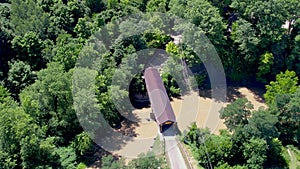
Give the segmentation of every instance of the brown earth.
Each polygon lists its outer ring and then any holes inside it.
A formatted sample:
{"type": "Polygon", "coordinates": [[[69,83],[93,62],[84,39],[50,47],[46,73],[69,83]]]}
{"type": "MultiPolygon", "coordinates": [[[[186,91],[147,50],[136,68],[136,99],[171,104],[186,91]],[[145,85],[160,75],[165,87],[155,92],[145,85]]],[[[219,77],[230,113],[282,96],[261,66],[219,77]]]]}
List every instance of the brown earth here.
{"type": "MultiPolygon", "coordinates": [[[[219,110],[223,107],[232,102],[236,99],[246,97],[254,106],[255,111],[260,107],[267,108],[262,97],[262,91],[255,89],[251,89],[243,87],[230,87],[227,91],[227,102],[220,102],[215,100],[210,97],[210,91],[203,91],[199,93],[201,94],[195,92],[188,95],[183,96],[180,98],[173,98],[171,104],[177,119],[177,125],[181,132],[186,131],[192,122],[196,122],[198,127],[209,127],[211,132],[218,134],[220,129],[226,129],[226,126],[224,125],[222,120],[218,118],[219,110]]],[[[130,125],[122,124],[130,128],[122,128],[122,132],[127,131],[123,134],[131,133],[134,138],[119,150],[111,153],[120,156],[126,156],[130,151],[131,157],[127,157],[129,160],[144,151],[145,152],[151,149],[155,139],[158,135],[158,128],[155,122],[150,119],[151,108],[145,108],[141,109],[137,109],[133,111],[133,114],[139,118],[138,124],[135,123],[130,125]]]]}

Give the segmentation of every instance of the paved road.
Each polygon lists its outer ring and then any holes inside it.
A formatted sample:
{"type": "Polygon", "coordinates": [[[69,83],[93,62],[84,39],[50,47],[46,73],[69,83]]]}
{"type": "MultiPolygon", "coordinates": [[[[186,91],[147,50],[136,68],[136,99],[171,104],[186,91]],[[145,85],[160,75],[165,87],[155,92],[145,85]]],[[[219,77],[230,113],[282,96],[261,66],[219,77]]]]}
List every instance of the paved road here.
{"type": "Polygon", "coordinates": [[[170,163],[170,168],[173,169],[188,169],[186,165],[183,157],[177,143],[176,138],[175,136],[165,136],[165,144],[166,150],[170,163]]]}
{"type": "Polygon", "coordinates": [[[188,169],[187,164],[186,164],[182,154],[178,146],[180,146],[179,145],[176,139],[176,131],[174,131],[172,127],[163,133],[165,141],[165,150],[167,154],[170,164],[170,168],[173,169],[188,169]]]}

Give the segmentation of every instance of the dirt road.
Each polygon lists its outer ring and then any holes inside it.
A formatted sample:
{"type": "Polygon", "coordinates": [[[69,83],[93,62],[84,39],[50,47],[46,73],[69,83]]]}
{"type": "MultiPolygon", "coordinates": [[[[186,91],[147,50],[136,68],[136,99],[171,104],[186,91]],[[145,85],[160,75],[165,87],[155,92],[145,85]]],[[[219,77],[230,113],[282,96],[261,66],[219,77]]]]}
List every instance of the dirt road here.
{"type": "MultiPolygon", "coordinates": [[[[192,122],[196,122],[198,127],[209,127],[212,133],[218,134],[220,129],[226,129],[226,127],[221,119],[219,119],[219,110],[237,98],[245,97],[253,104],[255,109],[266,106],[262,101],[261,96],[256,94],[259,93],[243,87],[239,88],[231,88],[228,93],[228,102],[219,102],[209,96],[201,96],[197,93],[192,93],[188,95],[183,96],[180,98],[174,98],[171,104],[172,107],[176,116],[178,127],[181,132],[188,131],[188,128],[192,122]]],[[[141,153],[145,153],[150,150],[155,138],[158,136],[158,128],[155,122],[149,120],[150,116],[151,108],[146,108],[133,111],[133,112],[140,120],[139,125],[134,128],[135,132],[138,136],[127,142],[123,142],[122,146],[116,145],[114,147],[121,147],[118,149],[112,149],[111,153],[129,158],[133,158],[141,153]]]]}

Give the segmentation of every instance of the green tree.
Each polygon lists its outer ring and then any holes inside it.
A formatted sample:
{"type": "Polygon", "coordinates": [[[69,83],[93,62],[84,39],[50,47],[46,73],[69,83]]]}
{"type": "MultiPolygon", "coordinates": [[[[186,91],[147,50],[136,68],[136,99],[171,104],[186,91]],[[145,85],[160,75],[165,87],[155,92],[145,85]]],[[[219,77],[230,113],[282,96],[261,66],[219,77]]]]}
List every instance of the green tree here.
{"type": "Polygon", "coordinates": [[[243,18],[252,24],[252,28],[255,34],[255,37],[259,37],[258,50],[263,52],[256,56],[262,55],[266,50],[273,54],[274,58],[273,70],[269,73],[274,75],[279,72],[276,70],[292,69],[295,58],[294,56],[289,56],[293,42],[291,41],[295,36],[294,32],[291,30],[295,29],[297,24],[293,24],[292,20],[296,20],[295,16],[299,16],[299,10],[295,10],[295,8],[299,8],[299,4],[294,0],[288,1],[290,0],[262,1],[264,0],[253,1],[241,0],[243,1],[234,0],[230,5],[233,9],[239,13],[239,18],[243,18]]]}
{"type": "Polygon", "coordinates": [[[10,5],[0,3],[0,40],[1,38],[0,45],[0,56],[1,54],[0,63],[0,81],[4,79],[9,68],[8,69],[8,64],[7,64],[10,59],[14,57],[13,53],[12,52],[11,43],[10,43],[13,37],[12,25],[9,20],[10,18],[10,5]]]}
{"type": "Polygon", "coordinates": [[[71,0],[67,1],[67,6],[68,6],[71,13],[73,17],[74,21],[73,25],[71,26],[75,27],[75,26],[78,22],[79,18],[83,18],[88,15],[90,14],[90,9],[86,6],[86,2],[83,0],[71,0]]]}
{"type": "Polygon", "coordinates": [[[269,112],[271,111],[261,109],[257,111],[255,111],[253,112],[251,118],[249,118],[249,121],[248,126],[250,129],[251,135],[252,137],[264,139],[269,141],[273,139],[278,137],[278,131],[275,125],[278,121],[277,117],[274,115],[269,112]]]}
{"type": "Polygon", "coordinates": [[[246,168],[248,167],[239,165],[231,166],[227,163],[225,163],[221,165],[215,168],[218,169],[248,169],[246,168]]]}
{"type": "Polygon", "coordinates": [[[45,65],[45,61],[42,56],[42,51],[44,47],[44,46],[43,42],[38,34],[34,32],[30,31],[23,35],[17,36],[16,35],[12,41],[12,47],[16,53],[19,60],[26,62],[34,69],[32,70],[38,70],[44,67],[45,65]]]}
{"type": "Polygon", "coordinates": [[[259,51],[258,45],[260,41],[260,40],[256,35],[251,23],[243,19],[240,19],[235,22],[234,22],[232,26],[232,30],[230,38],[231,38],[238,51],[237,56],[232,56],[233,62],[229,62],[235,66],[233,68],[236,70],[229,76],[233,77],[233,79],[238,81],[242,79],[243,78],[248,77],[254,74],[256,70],[253,70],[253,66],[256,66],[256,62],[258,61],[259,51]]]}
{"type": "Polygon", "coordinates": [[[277,114],[278,118],[278,122],[276,126],[280,132],[280,134],[279,138],[285,145],[288,144],[295,144],[295,145],[299,144],[300,139],[299,138],[300,125],[299,124],[300,116],[298,112],[300,111],[300,96],[300,89],[298,89],[294,94],[284,95],[280,95],[276,97],[276,106],[277,110],[275,110],[277,114]]]}
{"type": "Polygon", "coordinates": [[[17,166],[16,162],[17,161],[13,159],[7,154],[9,153],[3,152],[1,149],[0,151],[0,164],[2,168],[15,168],[17,166]]]}
{"type": "Polygon", "coordinates": [[[86,6],[90,8],[91,13],[98,13],[102,11],[103,9],[104,11],[105,5],[103,1],[104,0],[87,0],[86,2],[86,6]]]}
{"type": "Polygon", "coordinates": [[[252,138],[247,142],[244,143],[244,152],[243,154],[245,158],[247,161],[246,166],[249,168],[254,169],[258,169],[262,168],[263,165],[266,160],[267,156],[266,157],[267,147],[268,147],[266,142],[265,140],[256,138],[257,139],[252,138]]]}
{"type": "Polygon", "coordinates": [[[52,50],[53,54],[53,61],[60,63],[62,65],[63,65],[65,71],[69,71],[72,67],[73,69],[78,58],[80,53],[83,46],[81,43],[79,43],[77,39],[72,38],[70,34],[62,34],[58,36],[56,44],[56,47],[52,50]]]}
{"type": "Polygon", "coordinates": [[[238,11],[241,16],[253,25],[255,32],[256,36],[260,36],[261,41],[260,42],[260,46],[263,50],[274,42],[276,42],[276,38],[277,38],[283,35],[282,24],[287,20],[285,20],[287,13],[287,9],[282,6],[283,5],[282,1],[262,1],[264,0],[253,1],[241,0],[243,1],[233,0],[230,6],[238,11]]]}
{"type": "Polygon", "coordinates": [[[168,5],[166,0],[150,0],[147,2],[146,11],[149,12],[160,12],[165,13],[167,10],[167,5],[168,5]]]}
{"type": "Polygon", "coordinates": [[[118,0],[107,0],[107,5],[106,5],[108,9],[112,9],[117,7],[118,3],[118,0]]]}
{"type": "Polygon", "coordinates": [[[60,34],[68,33],[72,33],[73,29],[74,17],[69,8],[69,6],[68,6],[61,1],[63,0],[59,0],[50,8],[51,12],[50,21],[50,26],[48,31],[52,38],[54,39],[60,34]],[[67,16],[69,17],[64,17],[67,16]]]}
{"type": "Polygon", "coordinates": [[[298,77],[297,77],[295,72],[293,71],[286,70],[284,73],[282,71],[280,74],[276,75],[276,81],[271,81],[269,85],[266,85],[266,92],[264,95],[265,98],[267,103],[270,105],[275,103],[275,99],[277,95],[284,94],[290,94],[295,93],[298,87],[298,77]]]}
{"type": "Polygon", "coordinates": [[[216,166],[220,165],[224,163],[229,160],[231,156],[231,152],[232,144],[230,138],[230,136],[222,135],[223,136],[210,135],[210,136],[205,138],[201,141],[200,145],[197,151],[196,152],[196,157],[200,165],[204,167],[211,164],[212,166],[216,166]]]}
{"type": "Polygon", "coordinates": [[[102,163],[101,168],[106,169],[121,169],[125,167],[124,161],[120,160],[121,161],[116,161],[116,159],[111,155],[106,156],[102,157],[102,163]]]}
{"type": "Polygon", "coordinates": [[[267,83],[268,80],[266,76],[270,74],[271,74],[271,69],[272,71],[271,66],[273,65],[274,61],[273,62],[274,58],[274,57],[272,53],[268,53],[268,52],[266,53],[262,55],[261,55],[258,69],[258,73],[256,74],[257,76],[257,80],[258,80],[264,83],[267,83]]]}
{"type": "Polygon", "coordinates": [[[4,86],[0,85],[0,104],[4,104],[3,105],[11,102],[12,100],[10,96],[10,93],[4,86]]]}
{"type": "Polygon", "coordinates": [[[288,168],[288,165],[286,160],[282,155],[284,151],[286,151],[282,144],[280,140],[276,138],[273,138],[268,144],[267,158],[266,165],[264,166],[269,167],[274,167],[274,166],[282,168],[288,168]]]}
{"type": "Polygon", "coordinates": [[[7,168],[12,168],[17,166],[17,161],[20,157],[19,153],[20,147],[19,141],[21,138],[21,136],[16,134],[16,130],[21,128],[18,126],[21,125],[27,124],[28,120],[28,116],[25,115],[24,112],[20,111],[20,109],[17,109],[17,105],[10,96],[10,94],[7,89],[2,86],[0,86],[0,157],[1,155],[0,164],[1,166],[5,166],[7,168]],[[23,118],[25,119],[18,119],[18,117],[23,118]]]}
{"type": "Polygon", "coordinates": [[[163,160],[162,159],[155,156],[154,153],[150,152],[146,153],[148,154],[140,154],[137,159],[130,161],[127,167],[128,169],[133,168],[144,168],[142,169],[151,168],[161,168],[163,164],[163,160]]]}
{"type": "Polygon", "coordinates": [[[248,124],[248,120],[251,114],[251,110],[253,109],[253,105],[245,98],[240,98],[238,99],[224,108],[220,111],[220,118],[225,120],[225,124],[230,131],[234,131],[239,125],[243,126],[247,124],[248,124]]]}
{"type": "Polygon", "coordinates": [[[49,63],[47,68],[42,70],[37,73],[37,79],[35,83],[25,89],[21,94],[21,102],[25,112],[29,114],[39,126],[46,127],[46,132],[47,136],[55,136],[59,137],[61,143],[67,143],[72,140],[77,133],[80,133],[81,129],[79,127],[78,121],[75,112],[73,108],[73,103],[71,87],[71,72],[65,72],[61,64],[55,63],[49,63]]]}
{"type": "MultiPolygon", "coordinates": [[[[296,37],[295,35],[294,42],[292,49],[291,54],[289,57],[294,59],[294,69],[298,75],[299,73],[300,75],[300,63],[299,65],[300,59],[300,35],[297,35],[296,37]]],[[[297,34],[300,34],[300,19],[298,19],[298,23],[297,23],[299,26],[299,33],[297,34]]]]}
{"type": "Polygon", "coordinates": [[[13,25],[14,34],[18,36],[23,36],[30,31],[35,33],[39,36],[43,38],[45,38],[47,34],[47,29],[49,25],[49,15],[43,11],[42,7],[37,5],[35,1],[33,0],[12,0],[11,11],[11,22],[13,25]]]}
{"type": "Polygon", "coordinates": [[[208,136],[209,136],[210,133],[209,132],[208,128],[202,129],[198,128],[196,124],[197,123],[193,123],[191,126],[190,128],[189,126],[189,131],[186,135],[184,139],[185,142],[191,144],[195,144],[196,148],[197,147],[202,143],[198,141],[204,138],[208,136]]]}
{"type": "Polygon", "coordinates": [[[74,149],[70,147],[62,147],[55,149],[55,151],[51,154],[56,154],[54,155],[59,156],[58,162],[59,162],[61,168],[76,169],[77,163],[77,157],[74,149]]]}
{"type": "Polygon", "coordinates": [[[22,168],[53,168],[58,167],[60,166],[57,155],[52,154],[56,149],[55,143],[56,139],[57,138],[51,137],[45,138],[44,135],[44,131],[38,128],[31,128],[32,132],[27,132],[25,137],[20,141],[21,147],[20,153],[21,155],[22,164],[22,168]]]}
{"type": "Polygon", "coordinates": [[[83,41],[89,38],[92,34],[93,24],[90,20],[90,19],[86,17],[84,18],[79,18],[78,22],[74,28],[74,31],[77,35],[77,37],[82,39],[82,41],[83,41]]]}
{"type": "Polygon", "coordinates": [[[93,143],[91,139],[87,133],[85,132],[81,132],[83,133],[78,134],[74,139],[71,144],[72,148],[74,149],[76,153],[80,155],[84,155],[86,152],[92,148],[93,143]]]}
{"type": "Polygon", "coordinates": [[[186,19],[194,24],[200,28],[208,37],[214,45],[218,46],[219,47],[224,44],[224,37],[223,32],[225,28],[224,24],[217,8],[211,5],[208,1],[204,0],[190,0],[186,1],[176,0],[171,0],[169,3],[170,12],[178,16],[186,19]]]}
{"type": "Polygon", "coordinates": [[[9,63],[10,68],[8,73],[8,77],[7,82],[8,80],[8,85],[10,88],[12,92],[14,97],[17,98],[18,94],[27,86],[28,86],[33,83],[35,75],[34,71],[33,73],[30,66],[30,65],[27,64],[21,61],[16,61],[12,63],[9,63]]]}
{"type": "Polygon", "coordinates": [[[51,166],[51,161],[55,162],[50,154],[55,146],[53,145],[54,138],[49,138],[45,139],[44,134],[44,130],[35,124],[33,118],[26,114],[22,107],[19,107],[17,103],[13,100],[5,90],[1,86],[1,96],[0,111],[0,151],[1,157],[5,156],[6,160],[0,160],[1,166],[9,166],[9,168],[35,168],[39,166],[51,166]]]}

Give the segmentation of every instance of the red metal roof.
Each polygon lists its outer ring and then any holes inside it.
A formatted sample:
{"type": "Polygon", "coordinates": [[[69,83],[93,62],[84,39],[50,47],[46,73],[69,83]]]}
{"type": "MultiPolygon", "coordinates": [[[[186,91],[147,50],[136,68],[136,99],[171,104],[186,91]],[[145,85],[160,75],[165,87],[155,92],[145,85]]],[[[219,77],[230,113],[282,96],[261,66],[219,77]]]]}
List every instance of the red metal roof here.
{"type": "Polygon", "coordinates": [[[175,122],[176,120],[173,110],[171,106],[170,101],[165,88],[163,84],[163,82],[157,69],[155,68],[150,68],[152,67],[145,69],[144,75],[147,91],[150,99],[151,107],[156,119],[157,123],[160,125],[168,121],[175,122]]]}

